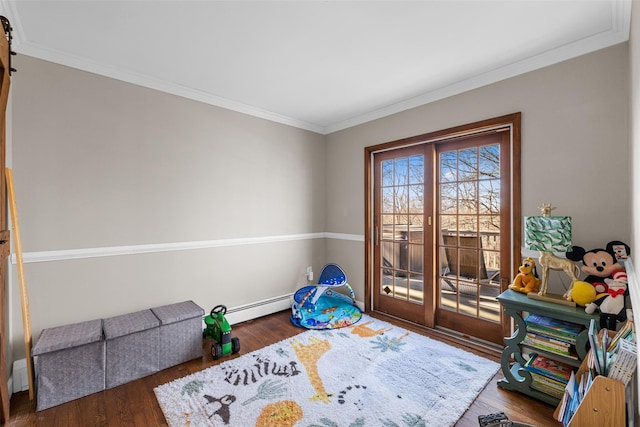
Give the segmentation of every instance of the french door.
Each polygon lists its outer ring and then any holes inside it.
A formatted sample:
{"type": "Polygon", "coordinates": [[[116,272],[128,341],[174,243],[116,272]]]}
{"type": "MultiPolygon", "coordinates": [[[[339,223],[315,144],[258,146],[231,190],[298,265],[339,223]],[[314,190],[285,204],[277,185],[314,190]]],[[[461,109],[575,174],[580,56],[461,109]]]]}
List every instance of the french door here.
{"type": "Polygon", "coordinates": [[[519,221],[512,221],[512,216],[520,211],[512,203],[515,188],[519,198],[519,180],[514,180],[512,170],[514,132],[513,125],[492,127],[468,133],[460,132],[444,137],[423,136],[384,145],[370,151],[369,197],[370,235],[366,240],[371,259],[367,264],[371,268],[369,285],[373,309],[423,325],[445,328],[492,342],[501,343],[506,330],[496,296],[508,286],[512,271],[519,261],[519,221]]]}
{"type": "Polygon", "coordinates": [[[420,324],[426,324],[426,313],[424,307],[433,303],[425,286],[430,282],[424,279],[434,273],[430,261],[433,255],[430,229],[433,219],[427,213],[433,210],[431,197],[425,197],[425,193],[432,185],[431,166],[432,162],[431,147],[423,144],[375,154],[374,166],[375,194],[374,200],[375,224],[375,253],[376,267],[374,271],[374,280],[377,285],[377,290],[374,294],[374,309],[420,324]]]}

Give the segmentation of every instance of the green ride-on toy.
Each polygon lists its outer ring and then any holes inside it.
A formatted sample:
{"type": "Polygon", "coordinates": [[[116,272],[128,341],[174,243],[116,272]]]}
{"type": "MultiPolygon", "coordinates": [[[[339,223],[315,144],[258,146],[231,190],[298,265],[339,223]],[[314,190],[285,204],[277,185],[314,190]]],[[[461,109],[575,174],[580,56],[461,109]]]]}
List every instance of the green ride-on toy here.
{"type": "Polygon", "coordinates": [[[226,306],[222,305],[216,305],[211,311],[209,316],[204,319],[206,326],[203,332],[203,338],[208,339],[212,339],[216,341],[211,347],[211,353],[215,361],[224,355],[234,354],[240,352],[240,340],[236,337],[231,338],[231,326],[225,317],[226,311],[226,306]]]}

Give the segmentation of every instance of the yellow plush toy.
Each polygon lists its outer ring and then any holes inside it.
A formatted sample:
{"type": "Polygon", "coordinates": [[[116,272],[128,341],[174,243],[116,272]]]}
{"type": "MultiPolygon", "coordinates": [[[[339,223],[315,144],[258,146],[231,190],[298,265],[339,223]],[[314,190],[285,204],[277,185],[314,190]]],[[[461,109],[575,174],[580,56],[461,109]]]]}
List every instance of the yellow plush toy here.
{"type": "Polygon", "coordinates": [[[570,295],[572,300],[578,305],[584,307],[588,304],[594,302],[596,299],[596,288],[590,283],[583,281],[575,281],[572,286],[570,295]]]}
{"type": "Polygon", "coordinates": [[[535,261],[530,257],[526,257],[519,268],[519,272],[514,279],[513,283],[508,287],[510,289],[524,293],[537,292],[539,289],[541,281],[534,273],[535,269],[535,261]]]}

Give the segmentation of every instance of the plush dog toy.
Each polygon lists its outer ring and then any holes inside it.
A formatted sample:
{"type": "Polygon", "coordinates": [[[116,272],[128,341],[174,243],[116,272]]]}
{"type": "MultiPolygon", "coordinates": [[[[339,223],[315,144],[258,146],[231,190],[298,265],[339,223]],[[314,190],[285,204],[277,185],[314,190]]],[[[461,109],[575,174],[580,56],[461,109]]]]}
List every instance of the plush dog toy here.
{"type": "Polygon", "coordinates": [[[618,270],[613,273],[613,279],[606,278],[608,289],[606,293],[598,295],[595,301],[585,306],[585,312],[589,314],[593,313],[598,308],[600,312],[600,328],[605,328],[611,330],[617,330],[617,322],[622,322],[626,320],[626,311],[625,296],[628,294],[627,289],[627,276],[626,272],[622,270],[618,270]]]}
{"type": "Polygon", "coordinates": [[[514,279],[513,283],[509,285],[509,289],[525,293],[534,292],[538,292],[541,281],[537,276],[535,268],[535,261],[530,257],[526,257],[519,268],[519,272],[514,279]]]}

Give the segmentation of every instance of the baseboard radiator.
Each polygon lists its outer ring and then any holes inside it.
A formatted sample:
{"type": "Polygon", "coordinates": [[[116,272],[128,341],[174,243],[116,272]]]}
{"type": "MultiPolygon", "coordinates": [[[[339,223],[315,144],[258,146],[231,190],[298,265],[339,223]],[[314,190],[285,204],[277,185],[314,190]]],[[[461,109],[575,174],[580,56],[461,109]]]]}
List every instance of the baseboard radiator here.
{"type": "Polygon", "coordinates": [[[293,300],[293,293],[283,295],[227,309],[226,317],[231,325],[260,317],[288,309],[290,310],[293,300]]]}

